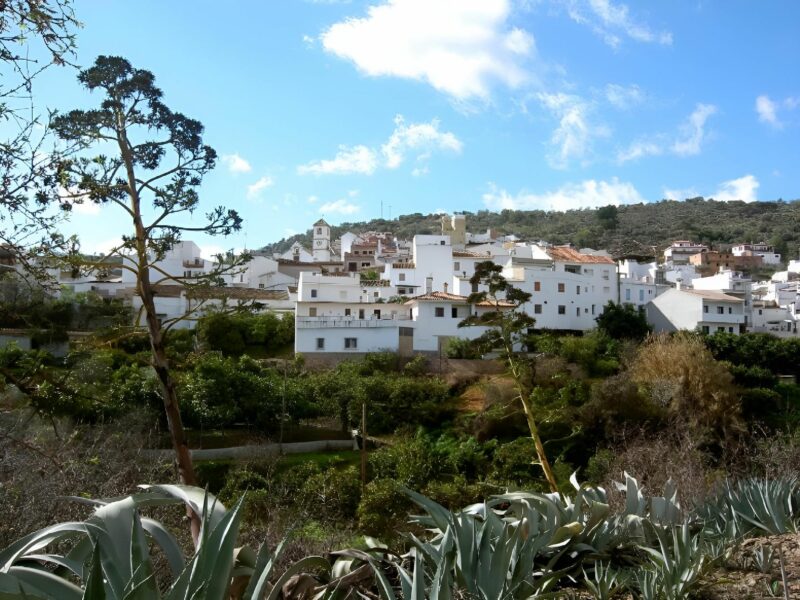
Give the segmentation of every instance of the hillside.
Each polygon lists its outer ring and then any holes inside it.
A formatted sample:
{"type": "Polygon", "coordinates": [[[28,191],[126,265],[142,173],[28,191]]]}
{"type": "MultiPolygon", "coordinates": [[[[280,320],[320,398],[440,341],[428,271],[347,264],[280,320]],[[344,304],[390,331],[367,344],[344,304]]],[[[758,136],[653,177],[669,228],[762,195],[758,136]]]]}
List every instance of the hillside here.
{"type": "MultiPolygon", "coordinates": [[[[741,242],[769,241],[784,258],[797,258],[800,247],[800,200],[746,203],[740,201],[726,202],[696,198],[681,202],[672,201],[560,212],[503,210],[499,212],[481,211],[474,213],[466,212],[468,231],[482,232],[489,228],[505,234],[514,234],[529,240],[545,240],[554,244],[571,243],[581,247],[605,248],[618,256],[629,254],[641,255],[658,253],[674,239],[690,239],[716,246],[741,242]]],[[[391,220],[379,219],[358,223],[345,223],[332,227],[332,238],[336,238],[346,231],[391,231],[400,238],[410,239],[414,235],[440,232],[439,216],[414,213],[391,220]]],[[[312,236],[310,231],[265,246],[265,251],[284,251],[296,240],[308,245],[312,236]]]]}

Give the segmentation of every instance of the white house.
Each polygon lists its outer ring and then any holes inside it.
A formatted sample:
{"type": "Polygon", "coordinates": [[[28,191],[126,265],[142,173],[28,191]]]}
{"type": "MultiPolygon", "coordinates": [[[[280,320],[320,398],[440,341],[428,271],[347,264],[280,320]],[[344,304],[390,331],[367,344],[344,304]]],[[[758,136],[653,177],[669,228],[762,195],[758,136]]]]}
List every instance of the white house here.
{"type": "Polygon", "coordinates": [[[752,283],[751,279],[731,270],[725,270],[711,276],[696,278],[691,282],[692,288],[696,290],[716,291],[739,298],[743,301],[743,306],[745,318],[745,327],[749,326],[753,321],[752,308],[753,299],[752,296],[752,283]]]}
{"type": "Polygon", "coordinates": [[[570,247],[560,246],[543,248],[535,245],[530,247],[530,258],[521,258],[518,251],[505,266],[503,274],[512,285],[532,295],[531,300],[522,307],[525,312],[536,319],[536,329],[544,329],[586,331],[596,327],[595,319],[602,313],[608,301],[619,302],[618,294],[616,264],[610,257],[583,254],[570,247]]]}
{"type": "Polygon", "coordinates": [[[781,255],[774,252],[774,248],[764,243],[759,243],[755,244],[740,244],[732,247],[732,254],[735,256],[761,256],[763,264],[772,265],[777,265],[781,264],[781,255]]]}
{"type": "Polygon", "coordinates": [[[676,288],[667,291],[650,301],[645,307],[647,319],[656,332],[670,332],[682,330],[699,330],[705,333],[725,332],[738,334],[744,331],[745,322],[744,303],[742,299],[721,292],[681,289],[676,288]]]}
{"type": "Polygon", "coordinates": [[[690,256],[700,253],[708,251],[708,246],[692,242],[688,240],[676,240],[669,247],[665,249],[664,254],[665,261],[675,264],[688,264],[690,256]]]}

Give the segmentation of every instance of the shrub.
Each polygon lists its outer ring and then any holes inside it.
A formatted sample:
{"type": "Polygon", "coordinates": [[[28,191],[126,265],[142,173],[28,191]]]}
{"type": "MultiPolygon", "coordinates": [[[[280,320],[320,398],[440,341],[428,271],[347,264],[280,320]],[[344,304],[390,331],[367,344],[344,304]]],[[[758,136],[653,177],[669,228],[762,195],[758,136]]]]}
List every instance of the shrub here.
{"type": "Polygon", "coordinates": [[[658,404],[664,405],[670,414],[683,420],[696,430],[701,430],[711,433],[719,440],[728,439],[742,430],[741,405],[731,374],[724,365],[716,361],[699,337],[691,334],[678,334],[671,337],[664,335],[653,336],[640,347],[631,369],[632,380],[648,390],[651,399],[658,404]]]}
{"type": "Polygon", "coordinates": [[[405,522],[412,507],[412,503],[402,491],[399,484],[395,480],[383,478],[372,481],[365,486],[357,511],[358,523],[359,530],[369,535],[390,539],[396,537],[400,528],[405,522]]]}
{"type": "Polygon", "coordinates": [[[495,451],[491,465],[490,480],[498,483],[529,487],[540,484],[542,480],[542,472],[540,467],[534,464],[537,457],[533,440],[528,437],[521,437],[511,442],[499,445],[495,451]]]}
{"type": "Polygon", "coordinates": [[[479,346],[471,340],[453,337],[446,343],[445,352],[447,358],[456,359],[477,359],[481,357],[481,354],[479,346]]]}

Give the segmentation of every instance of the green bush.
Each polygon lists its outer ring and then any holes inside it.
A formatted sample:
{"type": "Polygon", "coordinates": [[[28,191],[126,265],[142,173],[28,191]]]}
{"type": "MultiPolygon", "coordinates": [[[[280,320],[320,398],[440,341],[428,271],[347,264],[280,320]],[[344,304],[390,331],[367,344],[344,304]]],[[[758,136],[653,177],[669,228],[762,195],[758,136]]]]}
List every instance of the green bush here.
{"type": "Polygon", "coordinates": [[[392,479],[383,478],[372,481],[365,486],[357,511],[358,529],[368,535],[375,536],[385,540],[395,538],[407,520],[410,511],[413,505],[406,495],[402,492],[399,483],[392,479]]]}
{"type": "Polygon", "coordinates": [[[448,358],[455,359],[477,359],[481,357],[481,354],[479,346],[470,340],[454,337],[449,339],[445,348],[445,353],[448,358]]]}
{"type": "Polygon", "coordinates": [[[495,451],[491,464],[490,480],[500,484],[511,484],[521,487],[530,487],[541,483],[543,477],[541,468],[534,464],[536,453],[533,440],[528,437],[521,437],[511,442],[499,445],[495,451]]]}

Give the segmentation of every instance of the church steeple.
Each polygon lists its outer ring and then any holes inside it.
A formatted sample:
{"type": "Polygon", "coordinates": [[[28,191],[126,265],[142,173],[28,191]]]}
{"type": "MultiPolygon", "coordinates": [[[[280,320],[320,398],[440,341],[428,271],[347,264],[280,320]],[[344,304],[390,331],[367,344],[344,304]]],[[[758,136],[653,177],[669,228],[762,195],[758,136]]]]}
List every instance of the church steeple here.
{"type": "Polygon", "coordinates": [[[330,227],[324,219],[319,219],[313,226],[313,244],[312,251],[314,262],[328,262],[331,260],[330,227]]]}

